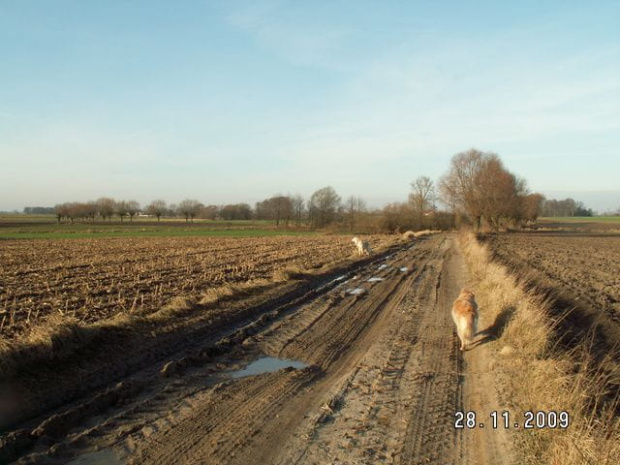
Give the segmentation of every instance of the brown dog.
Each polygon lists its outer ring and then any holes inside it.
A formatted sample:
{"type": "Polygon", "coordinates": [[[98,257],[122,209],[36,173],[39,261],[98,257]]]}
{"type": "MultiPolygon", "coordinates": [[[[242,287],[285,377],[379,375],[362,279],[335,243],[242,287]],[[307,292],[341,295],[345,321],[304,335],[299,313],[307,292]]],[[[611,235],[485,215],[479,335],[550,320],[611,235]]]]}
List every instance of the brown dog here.
{"type": "Polygon", "coordinates": [[[474,297],[474,293],[467,288],[463,288],[454,303],[452,309],[452,316],[457,329],[457,333],[461,342],[460,351],[466,350],[473,340],[477,330],[478,312],[478,307],[474,297]]]}

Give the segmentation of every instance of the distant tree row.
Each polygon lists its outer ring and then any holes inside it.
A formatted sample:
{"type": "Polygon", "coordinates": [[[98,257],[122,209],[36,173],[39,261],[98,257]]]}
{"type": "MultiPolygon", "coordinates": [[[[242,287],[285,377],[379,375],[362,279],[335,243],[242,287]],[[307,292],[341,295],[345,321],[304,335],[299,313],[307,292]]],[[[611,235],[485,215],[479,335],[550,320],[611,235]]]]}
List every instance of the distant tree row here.
{"type": "Polygon", "coordinates": [[[185,199],[178,204],[169,204],[163,199],[154,200],[142,208],[136,200],[117,200],[107,197],[103,197],[95,201],[83,202],[68,202],[57,205],[51,209],[40,207],[26,207],[24,213],[55,213],[59,222],[80,220],[93,222],[98,219],[107,221],[114,217],[118,217],[122,223],[127,217],[131,222],[135,216],[140,214],[155,217],[159,222],[162,217],[180,217],[189,222],[197,218],[215,220],[270,220],[275,222],[276,227],[303,226],[314,228],[323,228],[336,223],[340,225],[347,224],[352,230],[359,221],[359,216],[367,211],[365,201],[359,197],[351,197],[343,203],[340,197],[331,186],[316,190],[307,203],[301,195],[286,195],[278,194],[256,203],[254,209],[247,203],[228,204],[223,206],[205,205],[196,199],[185,199]]]}
{"type": "Polygon", "coordinates": [[[63,220],[68,220],[72,222],[76,220],[85,220],[94,222],[96,218],[101,217],[104,221],[109,220],[114,216],[119,216],[121,223],[125,217],[129,217],[131,222],[140,211],[140,206],[138,202],[133,200],[126,201],[126,200],[117,201],[111,198],[103,197],[95,201],[83,202],[68,202],[56,205],[53,210],[59,223],[63,220]]]}
{"type": "MultiPolygon", "coordinates": [[[[83,202],[68,202],[56,205],[51,211],[55,213],[58,221],[91,221],[99,220],[108,221],[114,217],[118,217],[122,223],[127,217],[131,222],[136,215],[144,215],[153,217],[160,221],[161,217],[184,218],[188,223],[197,218],[201,219],[235,221],[240,220],[267,220],[275,222],[275,227],[295,227],[322,228],[331,227],[358,230],[375,231],[381,227],[378,218],[380,212],[368,210],[366,203],[361,197],[352,196],[343,201],[332,187],[328,186],[315,191],[307,202],[301,195],[287,195],[277,194],[255,204],[254,209],[247,203],[228,204],[223,206],[205,205],[196,199],[186,199],[177,204],[169,204],[163,199],[154,200],[144,207],[134,200],[117,200],[107,197],[103,197],[95,201],[83,202]]],[[[34,212],[31,207],[24,212],[34,212]]]]}
{"type": "Polygon", "coordinates": [[[36,206],[34,207],[25,207],[23,211],[26,214],[53,214],[56,212],[55,211],[54,207],[44,207],[36,206]]]}
{"type": "MultiPolygon", "coordinates": [[[[352,196],[343,201],[331,185],[318,189],[306,201],[302,196],[277,194],[256,203],[253,209],[247,202],[220,206],[204,204],[194,199],[186,199],[177,204],[169,204],[158,198],[142,208],[135,200],[115,200],[106,196],[91,202],[71,202],[58,205],[54,208],[58,221],[79,219],[90,221],[100,218],[105,221],[117,215],[121,222],[128,217],[131,222],[138,213],[154,217],[159,220],[163,217],[180,217],[189,222],[197,218],[216,220],[267,220],[275,222],[275,227],[308,227],[313,229],[334,228],[360,232],[399,231],[426,229],[448,229],[464,220],[470,222],[477,231],[484,222],[494,231],[511,226],[519,227],[536,221],[541,214],[545,216],[592,216],[592,211],[571,199],[546,201],[543,195],[529,192],[525,180],[510,172],[505,166],[497,154],[473,149],[453,155],[448,171],[435,184],[428,176],[418,176],[410,185],[411,190],[407,201],[389,204],[381,210],[370,210],[362,197],[352,196]],[[438,204],[443,205],[446,210],[439,209],[438,204]]],[[[44,211],[45,207],[30,207],[29,212],[44,211]]]]}
{"type": "Polygon", "coordinates": [[[544,200],[542,207],[542,216],[549,217],[591,217],[594,213],[591,208],[586,208],[584,204],[571,198],[567,198],[562,200],[550,199],[544,200]]]}

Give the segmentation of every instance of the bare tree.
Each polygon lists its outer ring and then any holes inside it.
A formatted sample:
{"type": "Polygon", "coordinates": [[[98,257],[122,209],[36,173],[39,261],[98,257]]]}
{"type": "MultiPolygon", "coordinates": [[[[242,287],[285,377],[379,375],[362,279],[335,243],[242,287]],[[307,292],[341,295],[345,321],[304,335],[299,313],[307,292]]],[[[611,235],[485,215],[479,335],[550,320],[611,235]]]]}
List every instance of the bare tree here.
{"type": "Polygon", "coordinates": [[[198,214],[203,207],[203,204],[197,200],[189,199],[184,199],[178,206],[178,211],[180,215],[184,216],[187,223],[191,218],[192,223],[194,219],[198,214]]]}
{"type": "Polygon", "coordinates": [[[523,205],[523,215],[526,222],[532,223],[536,223],[537,219],[542,211],[545,198],[542,194],[537,193],[533,193],[528,195],[524,198],[523,205]]]}
{"type": "Polygon", "coordinates": [[[288,196],[291,198],[292,214],[297,226],[299,227],[301,223],[303,217],[305,213],[305,202],[302,196],[298,194],[292,196],[288,196]]]}
{"type": "Polygon", "coordinates": [[[511,173],[504,167],[498,155],[473,149],[457,154],[452,158],[449,172],[440,179],[440,189],[443,199],[455,212],[464,211],[472,220],[476,231],[480,227],[482,218],[486,219],[493,230],[497,230],[509,221],[520,222],[523,217],[523,208],[524,200],[528,193],[525,181],[511,173]]]}
{"type": "Polygon", "coordinates": [[[66,204],[67,211],[67,215],[71,222],[72,223],[77,219],[81,218],[83,214],[83,212],[81,206],[82,205],[77,202],[70,202],[66,204]]]}
{"type": "Polygon", "coordinates": [[[68,217],[67,208],[68,203],[63,203],[61,204],[57,204],[54,208],[57,219],[57,222],[60,223],[63,218],[67,218],[68,217]]]}
{"type": "Polygon", "coordinates": [[[166,213],[167,209],[167,205],[165,201],[160,199],[152,201],[146,208],[147,214],[152,215],[157,217],[158,222],[160,221],[160,217],[166,213]]]}
{"type": "Polygon", "coordinates": [[[123,222],[123,218],[129,214],[128,211],[128,202],[124,200],[122,200],[116,202],[115,209],[116,214],[119,216],[121,223],[123,222]]]}
{"type": "Polygon", "coordinates": [[[292,215],[292,204],[291,200],[288,196],[278,195],[271,199],[273,204],[276,218],[276,228],[279,228],[281,221],[284,221],[286,229],[288,228],[289,222],[292,215]]]}
{"type": "Polygon", "coordinates": [[[96,202],[94,201],[89,201],[84,204],[84,212],[86,216],[87,220],[88,218],[93,224],[94,222],[98,212],[98,206],[96,202]]]}
{"type": "Polygon", "coordinates": [[[106,218],[110,219],[115,212],[116,207],[116,203],[114,199],[105,197],[101,197],[96,202],[98,209],[98,213],[105,222],[106,218]]]}
{"type": "Polygon", "coordinates": [[[345,201],[344,208],[344,220],[347,225],[352,232],[355,228],[355,226],[358,219],[359,215],[367,210],[366,202],[361,197],[357,196],[351,196],[345,201]]]}
{"type": "Polygon", "coordinates": [[[412,191],[409,195],[409,202],[416,216],[420,227],[422,227],[425,217],[434,213],[437,195],[433,181],[429,177],[423,176],[419,176],[415,181],[410,184],[412,191]]]}
{"type": "Polygon", "coordinates": [[[436,195],[435,187],[433,182],[428,176],[420,176],[415,181],[410,184],[412,191],[409,196],[409,201],[416,210],[422,212],[435,209],[436,195]]]}
{"type": "Polygon", "coordinates": [[[496,155],[482,152],[472,149],[468,151],[456,154],[452,159],[449,172],[441,178],[439,186],[444,202],[456,211],[464,211],[472,220],[477,231],[480,227],[482,215],[479,198],[480,192],[476,185],[476,181],[485,159],[496,155]]]}
{"type": "Polygon", "coordinates": [[[520,222],[523,215],[522,203],[527,191],[525,181],[506,170],[498,157],[489,157],[483,161],[482,166],[475,180],[476,185],[479,192],[478,203],[481,214],[487,221],[493,230],[497,231],[509,221],[520,222]]]}
{"type": "Polygon", "coordinates": [[[284,221],[287,228],[293,213],[293,207],[291,197],[278,194],[268,199],[256,203],[255,208],[255,214],[257,219],[275,220],[276,224],[276,228],[280,226],[280,222],[284,221]]]}
{"type": "Polygon", "coordinates": [[[206,206],[202,209],[201,216],[206,219],[212,220],[216,220],[220,214],[220,212],[221,208],[215,205],[209,205],[207,206],[206,206]]]}
{"type": "Polygon", "coordinates": [[[127,211],[129,215],[130,219],[130,221],[133,221],[133,217],[137,215],[140,211],[140,205],[137,201],[133,200],[129,200],[128,202],[127,200],[127,211]]]}
{"type": "MultiPolygon", "coordinates": [[[[231,204],[223,206],[219,211],[222,219],[227,220],[247,220],[251,219],[252,214],[252,210],[250,206],[246,203],[241,203],[237,204],[231,204]]],[[[207,208],[203,208],[203,212],[207,208]]]]}
{"type": "Polygon", "coordinates": [[[312,227],[324,227],[336,220],[338,210],[341,204],[341,198],[331,186],[327,186],[314,192],[309,203],[309,209],[310,219],[312,227]]]}

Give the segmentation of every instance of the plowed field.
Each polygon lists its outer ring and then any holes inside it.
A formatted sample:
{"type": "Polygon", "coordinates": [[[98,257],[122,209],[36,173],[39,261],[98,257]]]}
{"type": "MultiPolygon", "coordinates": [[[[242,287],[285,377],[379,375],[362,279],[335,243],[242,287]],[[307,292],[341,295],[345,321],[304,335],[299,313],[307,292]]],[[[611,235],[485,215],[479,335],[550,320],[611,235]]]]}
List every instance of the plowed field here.
{"type": "Polygon", "coordinates": [[[588,307],[593,311],[605,314],[612,321],[620,326],[620,236],[589,234],[512,234],[498,236],[490,240],[494,253],[505,263],[519,264],[523,267],[535,270],[547,279],[550,284],[567,291],[576,304],[588,307]]]}

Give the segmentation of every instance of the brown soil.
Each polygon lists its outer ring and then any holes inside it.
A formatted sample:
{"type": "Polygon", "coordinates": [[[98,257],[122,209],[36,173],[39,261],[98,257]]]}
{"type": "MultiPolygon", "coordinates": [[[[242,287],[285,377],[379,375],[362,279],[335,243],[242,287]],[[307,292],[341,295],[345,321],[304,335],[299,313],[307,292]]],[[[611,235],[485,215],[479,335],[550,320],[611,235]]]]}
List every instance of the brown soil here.
{"type": "Polygon", "coordinates": [[[540,292],[545,293],[554,299],[556,316],[569,312],[569,316],[563,316],[568,324],[574,328],[565,328],[560,320],[559,325],[573,340],[574,344],[581,343],[579,330],[585,335],[596,326],[601,333],[599,343],[605,343],[610,347],[620,343],[620,235],[579,234],[569,233],[538,234],[525,233],[493,236],[486,238],[496,259],[529,280],[529,286],[540,292]]]}
{"type": "MultiPolygon", "coordinates": [[[[606,376],[606,381],[597,394],[609,404],[616,404],[615,410],[620,416],[620,407],[617,403],[620,396],[620,234],[574,233],[525,233],[491,236],[485,238],[491,249],[496,260],[505,265],[528,287],[537,294],[541,294],[550,300],[551,318],[555,323],[553,336],[556,348],[570,351],[587,349],[594,362],[591,370],[606,376]]],[[[600,409],[602,405],[600,400],[592,409],[600,409]]]]}
{"type": "Polygon", "coordinates": [[[518,260],[528,267],[541,273],[558,286],[570,292],[576,299],[600,312],[604,312],[611,319],[620,324],[620,235],[544,234],[513,234],[494,237],[491,241],[494,252],[505,262],[518,260]]]}
{"type": "MultiPolygon", "coordinates": [[[[119,369],[118,384],[96,389],[74,401],[13,424],[1,439],[0,457],[22,463],[186,463],[237,464],[387,463],[404,464],[433,463],[514,463],[509,433],[489,428],[454,429],[455,411],[475,410],[479,418],[487,418],[491,411],[501,410],[490,363],[493,341],[461,354],[449,312],[452,301],[467,282],[467,272],[454,238],[438,235],[393,249],[389,255],[362,260],[337,273],[318,277],[301,287],[292,285],[269,296],[254,296],[255,301],[228,305],[227,317],[213,318],[207,323],[196,316],[183,326],[184,339],[173,328],[143,346],[152,359],[137,356],[138,349],[129,343],[125,358],[130,363],[140,358],[140,371],[123,368],[122,358],[112,350],[109,363],[119,369]],[[288,369],[235,379],[231,374],[262,355],[298,360],[310,365],[303,369],[288,369]]],[[[480,330],[492,323],[482,315],[480,330]]],[[[50,372],[48,383],[56,381],[50,372]]]]}

